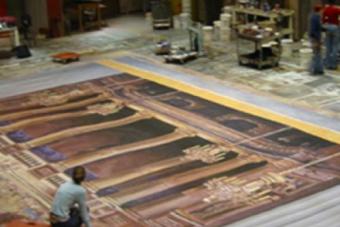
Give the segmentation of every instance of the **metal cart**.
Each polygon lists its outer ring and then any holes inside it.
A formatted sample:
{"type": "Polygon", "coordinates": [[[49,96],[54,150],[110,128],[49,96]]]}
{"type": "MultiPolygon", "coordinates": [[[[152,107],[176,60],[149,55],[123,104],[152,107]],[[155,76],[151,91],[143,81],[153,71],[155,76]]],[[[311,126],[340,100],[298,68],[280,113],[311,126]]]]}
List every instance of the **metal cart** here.
{"type": "Polygon", "coordinates": [[[261,69],[264,67],[273,67],[278,66],[281,58],[282,48],[279,35],[274,35],[266,37],[254,36],[246,34],[238,33],[237,42],[237,50],[239,65],[245,65],[255,67],[261,69]]]}

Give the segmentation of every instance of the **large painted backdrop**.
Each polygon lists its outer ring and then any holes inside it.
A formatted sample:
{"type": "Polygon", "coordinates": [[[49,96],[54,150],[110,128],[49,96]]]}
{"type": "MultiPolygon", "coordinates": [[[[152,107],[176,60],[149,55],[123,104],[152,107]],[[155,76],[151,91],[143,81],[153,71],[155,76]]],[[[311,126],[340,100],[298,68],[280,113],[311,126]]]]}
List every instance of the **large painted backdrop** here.
{"type": "Polygon", "coordinates": [[[54,194],[59,185],[67,180],[71,169],[79,165],[85,166],[88,172],[85,186],[88,190],[88,203],[93,218],[107,226],[167,226],[222,226],[325,189],[339,183],[340,165],[339,152],[340,146],[290,127],[244,113],[132,75],[123,73],[118,75],[4,99],[0,100],[0,167],[7,180],[4,186],[10,186],[11,190],[5,193],[23,192],[24,196],[8,203],[9,212],[6,207],[0,208],[2,216],[27,212],[31,208],[39,218],[47,214],[54,194]]]}

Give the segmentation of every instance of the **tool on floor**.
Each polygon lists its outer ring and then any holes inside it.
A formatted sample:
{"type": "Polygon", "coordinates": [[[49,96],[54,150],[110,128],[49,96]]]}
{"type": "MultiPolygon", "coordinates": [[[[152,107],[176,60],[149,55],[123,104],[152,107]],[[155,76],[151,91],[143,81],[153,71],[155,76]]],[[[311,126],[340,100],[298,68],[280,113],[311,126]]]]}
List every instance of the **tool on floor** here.
{"type": "Polygon", "coordinates": [[[72,62],[79,61],[80,57],[80,55],[76,53],[72,52],[63,52],[65,53],[60,53],[52,56],[53,61],[56,62],[64,64],[67,64],[72,62]]]}

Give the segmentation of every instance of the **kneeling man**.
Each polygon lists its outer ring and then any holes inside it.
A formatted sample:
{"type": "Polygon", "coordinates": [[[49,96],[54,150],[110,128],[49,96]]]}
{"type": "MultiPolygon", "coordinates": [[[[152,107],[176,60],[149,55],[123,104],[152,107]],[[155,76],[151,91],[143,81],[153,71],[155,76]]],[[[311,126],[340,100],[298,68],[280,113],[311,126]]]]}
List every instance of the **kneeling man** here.
{"type": "Polygon", "coordinates": [[[84,167],[79,166],[74,168],[72,174],[72,181],[62,184],[56,193],[53,203],[52,208],[50,215],[50,220],[52,227],[81,227],[83,223],[87,227],[91,227],[91,223],[86,205],[86,192],[85,188],[80,185],[85,179],[86,175],[86,171],[84,167]]]}

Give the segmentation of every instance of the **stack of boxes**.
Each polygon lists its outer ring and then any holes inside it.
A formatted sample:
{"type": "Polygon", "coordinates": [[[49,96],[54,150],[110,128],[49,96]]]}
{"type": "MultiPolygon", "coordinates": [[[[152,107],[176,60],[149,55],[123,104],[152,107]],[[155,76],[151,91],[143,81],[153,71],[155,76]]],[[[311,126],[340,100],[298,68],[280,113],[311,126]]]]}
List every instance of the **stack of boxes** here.
{"type": "Polygon", "coordinates": [[[191,15],[191,0],[182,0],[182,13],[187,13],[191,15]]]}
{"type": "Polygon", "coordinates": [[[213,50],[212,46],[213,40],[213,31],[214,31],[212,26],[205,26],[202,28],[203,32],[203,44],[204,50],[208,57],[211,58],[213,57],[213,50]]]}
{"type": "Polygon", "coordinates": [[[230,7],[228,6],[223,8],[223,11],[220,17],[220,20],[214,22],[214,37],[216,41],[220,41],[225,43],[230,41],[232,36],[232,32],[231,28],[232,22],[232,16],[230,12],[230,7]]]}
{"type": "Polygon", "coordinates": [[[215,41],[219,41],[220,40],[220,36],[221,32],[220,33],[221,25],[221,21],[214,21],[214,39],[215,41]]]}
{"type": "Polygon", "coordinates": [[[186,29],[191,26],[191,0],[182,0],[182,13],[180,15],[180,26],[182,29],[186,29]]]}
{"type": "Polygon", "coordinates": [[[231,39],[231,18],[232,18],[230,14],[228,13],[223,13],[220,18],[221,22],[220,33],[220,40],[223,42],[229,42],[231,39]]]}

